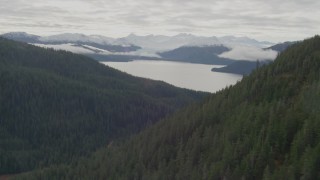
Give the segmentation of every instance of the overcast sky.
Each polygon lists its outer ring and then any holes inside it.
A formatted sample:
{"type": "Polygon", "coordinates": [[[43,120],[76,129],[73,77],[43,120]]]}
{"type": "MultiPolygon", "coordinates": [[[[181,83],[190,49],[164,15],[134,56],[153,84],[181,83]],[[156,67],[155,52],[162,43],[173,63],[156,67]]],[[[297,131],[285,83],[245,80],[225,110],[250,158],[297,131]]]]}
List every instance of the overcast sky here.
{"type": "Polygon", "coordinates": [[[192,0],[82,0],[0,0],[0,33],[4,33],[14,31],[24,31],[30,33],[41,35],[49,35],[68,32],[74,33],[97,34],[114,37],[121,37],[133,33],[140,35],[154,34],[173,35],[180,33],[189,33],[197,35],[210,36],[222,36],[227,35],[246,36],[262,40],[277,42],[289,40],[300,40],[320,33],[320,0],[192,0]]]}

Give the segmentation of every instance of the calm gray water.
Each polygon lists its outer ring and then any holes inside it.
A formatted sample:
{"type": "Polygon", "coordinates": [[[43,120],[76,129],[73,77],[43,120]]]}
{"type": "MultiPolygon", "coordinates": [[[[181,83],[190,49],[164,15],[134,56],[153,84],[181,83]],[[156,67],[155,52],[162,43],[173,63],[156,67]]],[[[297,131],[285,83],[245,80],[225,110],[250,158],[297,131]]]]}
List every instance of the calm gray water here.
{"type": "Polygon", "coordinates": [[[210,65],[196,64],[175,62],[167,61],[136,60],[129,62],[102,62],[104,64],[119,70],[135,76],[147,78],[157,80],[161,80],[178,87],[186,88],[196,90],[198,91],[215,92],[222,89],[227,86],[235,84],[238,81],[242,79],[242,76],[233,74],[213,72],[210,70],[214,67],[220,67],[222,66],[210,65]]]}

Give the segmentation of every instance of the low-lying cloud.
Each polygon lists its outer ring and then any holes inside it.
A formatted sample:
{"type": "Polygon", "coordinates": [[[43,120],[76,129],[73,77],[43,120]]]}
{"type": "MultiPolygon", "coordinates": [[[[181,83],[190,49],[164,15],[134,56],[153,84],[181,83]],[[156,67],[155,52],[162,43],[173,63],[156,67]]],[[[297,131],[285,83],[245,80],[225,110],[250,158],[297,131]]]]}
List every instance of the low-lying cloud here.
{"type": "Polygon", "coordinates": [[[230,51],[220,54],[219,57],[228,58],[236,60],[247,60],[251,61],[262,60],[274,60],[276,57],[278,53],[278,52],[271,50],[265,50],[260,48],[248,46],[238,46],[233,48],[230,51]]]}

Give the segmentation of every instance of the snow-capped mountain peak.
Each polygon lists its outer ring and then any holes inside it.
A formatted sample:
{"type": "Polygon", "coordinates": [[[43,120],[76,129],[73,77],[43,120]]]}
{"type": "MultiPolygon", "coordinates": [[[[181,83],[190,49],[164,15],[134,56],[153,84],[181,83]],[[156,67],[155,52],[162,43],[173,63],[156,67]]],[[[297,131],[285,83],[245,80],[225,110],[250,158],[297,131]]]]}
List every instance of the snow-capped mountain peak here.
{"type": "Polygon", "coordinates": [[[241,45],[257,47],[266,47],[274,44],[274,43],[263,41],[261,42],[254,39],[250,38],[246,36],[239,36],[241,37],[233,36],[224,36],[219,38],[219,39],[221,42],[222,43],[231,46],[237,46],[241,45]]]}
{"type": "Polygon", "coordinates": [[[207,37],[184,33],[181,33],[173,36],[157,35],[153,35],[153,34],[142,36],[132,33],[125,37],[121,38],[112,38],[99,35],[88,35],[76,33],[67,33],[42,37],[25,33],[26,32],[13,32],[2,35],[4,37],[37,45],[47,47],[58,49],[63,49],[78,53],[110,54],[143,55],[149,55],[156,56],[157,53],[176,49],[185,46],[205,47],[206,46],[218,46],[222,45],[234,50],[228,54],[223,54],[231,58],[232,52],[238,57],[239,51],[243,52],[247,51],[245,48],[253,49],[254,48],[260,49],[264,47],[272,45],[272,43],[258,41],[245,36],[240,37],[234,36],[215,37],[215,36],[207,37]]]}
{"type": "Polygon", "coordinates": [[[89,42],[90,40],[91,39],[87,36],[83,34],[73,33],[63,33],[65,34],[61,34],[55,35],[42,37],[39,39],[40,41],[49,42],[59,42],[63,41],[74,42],[89,42]]]}
{"type": "Polygon", "coordinates": [[[34,42],[39,41],[37,40],[41,37],[36,35],[25,33],[27,32],[9,32],[11,33],[2,34],[1,36],[6,38],[11,39],[18,41],[27,42],[34,42]]]}
{"type": "Polygon", "coordinates": [[[18,37],[40,37],[35,35],[34,35],[26,33],[27,32],[8,32],[10,33],[3,34],[3,36],[18,37]]]}

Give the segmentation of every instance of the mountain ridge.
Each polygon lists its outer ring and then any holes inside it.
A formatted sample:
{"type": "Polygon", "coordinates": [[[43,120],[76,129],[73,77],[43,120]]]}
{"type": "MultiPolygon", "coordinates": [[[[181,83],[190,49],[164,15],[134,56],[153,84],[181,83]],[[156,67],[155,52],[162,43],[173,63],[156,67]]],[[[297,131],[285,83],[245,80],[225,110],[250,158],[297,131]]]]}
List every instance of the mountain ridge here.
{"type": "MultiPolygon", "coordinates": [[[[253,50],[242,49],[240,53],[245,53],[250,52],[254,53],[262,47],[264,47],[270,43],[262,41],[262,42],[246,37],[225,36],[223,37],[210,36],[212,37],[197,36],[190,34],[182,33],[174,36],[154,35],[139,36],[134,34],[129,34],[128,36],[120,38],[112,38],[99,35],[88,35],[73,33],[67,33],[49,36],[40,36],[32,35],[22,32],[13,32],[11,33],[3,34],[2,36],[15,40],[33,44],[41,47],[52,48],[59,50],[67,50],[72,52],[86,55],[100,61],[130,61],[140,59],[156,59],[191,62],[194,63],[215,64],[215,62],[219,64],[227,64],[232,61],[231,58],[227,58],[220,57],[220,54],[215,53],[215,55],[207,52],[207,46],[224,46],[228,47],[230,51],[238,46],[258,46],[253,50]],[[194,47],[193,54],[189,54],[185,59],[168,57],[166,56],[170,51],[174,52],[185,47],[194,47]],[[205,52],[206,56],[198,52],[205,52]]],[[[179,55],[179,57],[186,57],[183,53],[179,55]]],[[[260,54],[257,59],[263,59],[260,54]]]]}
{"type": "Polygon", "coordinates": [[[254,70],[260,67],[261,66],[271,63],[273,61],[268,60],[264,61],[259,61],[257,60],[256,62],[252,61],[248,61],[238,60],[226,66],[219,68],[212,68],[212,71],[217,72],[225,73],[229,73],[243,75],[248,75],[254,70]]]}
{"type": "Polygon", "coordinates": [[[33,36],[34,40],[42,41],[43,43],[56,42],[63,42],[67,41],[72,42],[87,42],[99,44],[104,45],[119,45],[123,46],[134,45],[139,46],[144,48],[148,48],[155,49],[159,51],[164,50],[168,50],[181,47],[182,46],[199,46],[210,45],[231,44],[238,44],[236,43],[251,45],[255,46],[264,47],[268,45],[274,44],[274,43],[263,41],[259,41],[246,37],[226,36],[222,37],[210,36],[212,37],[197,36],[190,34],[181,33],[174,36],[154,35],[139,36],[134,34],[131,34],[125,37],[119,38],[113,38],[100,35],[87,35],[76,33],[67,33],[48,36],[37,36],[25,33],[26,32],[12,32],[3,34],[1,36],[10,38],[21,37],[23,34],[25,37],[29,36],[33,36]],[[157,48],[153,47],[157,45],[157,48]],[[143,44],[147,43],[147,45],[143,44]],[[163,43],[163,45],[159,45],[163,43]]]}
{"type": "Polygon", "coordinates": [[[220,57],[218,56],[224,52],[230,51],[230,48],[226,47],[222,45],[213,45],[211,46],[200,46],[202,47],[194,46],[184,46],[170,51],[166,51],[158,53],[161,57],[167,59],[165,60],[179,61],[191,63],[208,64],[223,65],[227,65],[233,62],[234,62],[234,60],[220,57]]]}
{"type": "Polygon", "coordinates": [[[83,34],[71,33],[67,33],[43,37],[34,35],[28,34],[24,32],[14,32],[10,33],[3,34],[0,36],[10,39],[23,42],[35,44],[42,44],[46,45],[49,44],[53,45],[62,44],[72,43],[84,45],[88,45],[105,50],[112,52],[126,52],[135,51],[139,49],[140,49],[140,47],[133,45],[124,45],[112,43],[112,38],[111,38],[100,36],[95,35],[89,36],[83,34]]]}
{"type": "Polygon", "coordinates": [[[123,138],[139,131],[164,117],[183,106],[201,99],[206,93],[196,92],[174,87],[163,82],[134,77],[104,65],[83,55],[79,55],[64,51],[56,51],[52,49],[45,49],[23,43],[5,39],[0,37],[0,125],[0,174],[7,174],[25,172],[37,167],[44,167],[48,165],[70,162],[74,159],[85,156],[118,138],[123,138]]]}
{"type": "Polygon", "coordinates": [[[22,176],[29,179],[54,178],[64,179],[73,178],[116,179],[246,179],[319,179],[320,157],[320,111],[319,107],[320,97],[320,78],[319,74],[320,64],[320,35],[296,44],[281,53],[273,63],[259,68],[235,85],[213,94],[200,104],[191,106],[156,124],[124,142],[101,149],[90,157],[71,164],[39,170],[22,176]]]}

